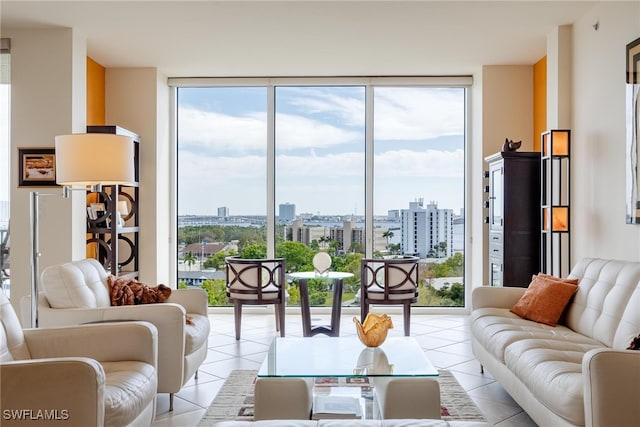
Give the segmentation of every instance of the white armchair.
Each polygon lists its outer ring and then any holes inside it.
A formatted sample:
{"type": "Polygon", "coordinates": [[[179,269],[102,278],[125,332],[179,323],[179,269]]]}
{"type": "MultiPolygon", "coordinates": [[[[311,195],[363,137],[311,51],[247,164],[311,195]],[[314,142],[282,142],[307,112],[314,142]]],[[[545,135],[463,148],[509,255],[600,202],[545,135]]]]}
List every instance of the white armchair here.
{"type": "MultiPolygon", "coordinates": [[[[208,299],[206,292],[201,289],[189,289],[173,290],[167,302],[158,304],[111,306],[107,280],[108,274],[99,262],[93,258],[47,267],[42,273],[40,282],[41,290],[38,301],[38,326],[46,328],[97,322],[131,320],[148,321],[158,328],[158,393],[170,393],[170,406],[169,410],[173,410],[173,395],[195,374],[206,357],[210,325],[207,313],[208,299]]],[[[26,296],[21,302],[23,321],[30,316],[30,296],[26,296]]]]}
{"type": "Polygon", "coordinates": [[[157,380],[157,329],[148,322],[132,322],[110,323],[51,329],[22,329],[15,312],[4,292],[0,291],[0,394],[3,426],[31,425],[36,420],[47,426],[63,425],[102,426],[150,426],[155,415],[157,380]]]}

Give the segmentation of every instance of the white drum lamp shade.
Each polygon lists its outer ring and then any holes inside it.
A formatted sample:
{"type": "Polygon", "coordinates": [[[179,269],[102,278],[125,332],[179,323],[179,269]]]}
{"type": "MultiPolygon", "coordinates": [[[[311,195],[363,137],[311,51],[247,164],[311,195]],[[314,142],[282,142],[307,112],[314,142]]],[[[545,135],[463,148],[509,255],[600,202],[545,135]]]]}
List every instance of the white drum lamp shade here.
{"type": "Polygon", "coordinates": [[[134,144],[132,138],[120,135],[97,134],[81,134],[61,135],[55,137],[56,180],[59,185],[67,186],[82,185],[117,185],[130,184],[134,182],[134,144]]]}

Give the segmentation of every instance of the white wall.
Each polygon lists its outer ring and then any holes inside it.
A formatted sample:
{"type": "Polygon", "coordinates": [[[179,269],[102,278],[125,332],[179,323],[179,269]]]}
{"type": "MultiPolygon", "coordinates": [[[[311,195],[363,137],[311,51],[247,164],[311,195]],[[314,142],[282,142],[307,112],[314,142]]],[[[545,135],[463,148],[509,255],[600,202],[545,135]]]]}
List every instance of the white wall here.
{"type": "MultiPolygon", "coordinates": [[[[30,259],[29,192],[34,191],[44,194],[62,194],[59,188],[18,187],[18,147],[54,147],[54,136],[62,134],[83,132],[86,124],[86,47],[84,39],[70,29],[24,30],[3,29],[2,37],[11,37],[11,160],[12,164],[11,185],[11,300],[17,312],[20,298],[30,293],[30,259]]],[[[40,259],[41,270],[47,266],[85,257],[85,220],[84,195],[75,192],[69,200],[58,196],[40,197],[40,247],[42,255],[40,259]]]]}
{"type": "Polygon", "coordinates": [[[169,151],[168,88],[165,77],[154,68],[108,68],[105,73],[106,123],[123,127],[141,135],[140,154],[140,188],[139,221],[140,225],[139,242],[139,258],[140,280],[149,284],[164,283],[170,285],[169,262],[169,254],[176,246],[170,246],[169,235],[170,226],[169,185],[169,151]]]}
{"type": "MultiPolygon", "coordinates": [[[[482,66],[482,78],[474,78],[474,83],[481,81],[481,112],[482,127],[476,135],[482,135],[481,139],[477,138],[478,142],[482,142],[481,158],[473,157],[472,161],[477,165],[478,171],[473,173],[472,178],[482,182],[480,188],[475,190],[481,195],[474,204],[474,215],[483,219],[489,213],[483,207],[483,202],[489,195],[483,192],[483,187],[489,182],[482,179],[482,171],[487,169],[488,165],[484,161],[485,157],[500,151],[506,138],[516,141],[522,141],[522,145],[519,151],[533,151],[533,143],[531,137],[533,130],[533,65],[520,66],[498,65],[482,66]]],[[[488,284],[489,269],[488,264],[488,227],[482,222],[482,233],[477,235],[482,237],[481,269],[476,269],[471,277],[483,278],[480,284],[477,280],[473,282],[473,286],[488,284]]]]}
{"type": "Polygon", "coordinates": [[[572,263],[586,256],[613,258],[640,261],[640,225],[630,225],[625,223],[625,98],[625,45],[640,36],[640,2],[602,2],[573,25],[573,107],[571,165],[572,263]],[[593,27],[595,23],[600,23],[597,32],[593,27]]]}

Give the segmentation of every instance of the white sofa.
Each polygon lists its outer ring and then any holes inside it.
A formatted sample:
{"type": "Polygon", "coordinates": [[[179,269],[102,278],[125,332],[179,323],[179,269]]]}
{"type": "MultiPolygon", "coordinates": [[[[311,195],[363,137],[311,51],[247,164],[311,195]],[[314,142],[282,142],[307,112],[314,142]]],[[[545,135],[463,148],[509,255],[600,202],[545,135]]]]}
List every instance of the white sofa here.
{"type": "MultiPolygon", "coordinates": [[[[173,290],[170,297],[165,303],[121,306],[111,306],[107,280],[108,274],[96,259],[85,259],[48,267],[42,272],[40,284],[42,290],[38,299],[38,323],[40,328],[47,328],[90,323],[130,320],[145,321],[152,323],[158,329],[158,393],[170,393],[170,410],[173,410],[173,395],[196,373],[199,366],[206,358],[210,325],[208,314],[208,297],[203,289],[189,289],[173,290]]],[[[22,321],[25,326],[30,318],[30,295],[21,300],[22,321]]]]}
{"type": "Polygon", "coordinates": [[[640,332],[640,263],[590,258],[579,261],[568,276],[579,279],[578,290],[567,308],[564,324],[553,327],[520,318],[509,311],[527,289],[523,288],[503,288],[483,287],[473,289],[471,323],[473,353],[480,362],[531,417],[539,426],[576,426],[603,427],[640,425],[640,351],[625,350],[640,332]]]}
{"type": "Polygon", "coordinates": [[[225,421],[217,423],[215,427],[489,427],[492,425],[485,422],[475,421],[449,421],[437,419],[399,419],[377,420],[356,420],[334,419],[327,419],[323,420],[275,420],[253,421],[225,421]]]}

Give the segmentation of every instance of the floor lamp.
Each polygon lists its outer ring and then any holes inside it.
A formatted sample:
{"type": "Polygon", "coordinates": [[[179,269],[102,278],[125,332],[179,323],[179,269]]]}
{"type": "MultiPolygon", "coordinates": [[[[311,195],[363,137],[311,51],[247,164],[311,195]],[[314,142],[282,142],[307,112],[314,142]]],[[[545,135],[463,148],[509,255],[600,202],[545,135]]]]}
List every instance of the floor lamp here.
{"type": "Polygon", "coordinates": [[[93,191],[100,191],[101,185],[129,185],[134,182],[134,143],[132,138],[120,135],[91,133],[93,134],[76,134],[55,136],[55,159],[56,183],[63,186],[62,194],[40,194],[36,192],[30,192],[31,283],[31,327],[38,328],[39,262],[40,255],[38,218],[39,210],[39,197],[44,196],[56,196],[69,197],[71,191],[87,191],[89,185],[93,191]]]}

